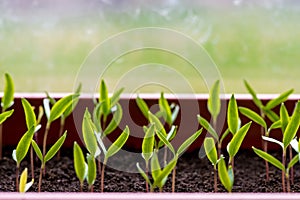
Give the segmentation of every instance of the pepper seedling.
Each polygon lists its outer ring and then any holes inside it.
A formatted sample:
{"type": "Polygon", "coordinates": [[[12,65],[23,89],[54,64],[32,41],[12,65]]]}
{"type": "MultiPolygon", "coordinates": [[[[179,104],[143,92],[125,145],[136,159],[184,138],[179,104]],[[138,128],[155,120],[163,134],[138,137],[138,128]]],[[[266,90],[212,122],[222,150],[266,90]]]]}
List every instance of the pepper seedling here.
{"type": "MultiPolygon", "coordinates": [[[[272,122],[275,122],[279,120],[279,117],[272,109],[284,102],[288,99],[289,95],[293,93],[294,89],[291,89],[281,94],[277,97],[269,101],[268,101],[265,106],[259,98],[258,98],[256,93],[254,90],[246,80],[244,80],[244,84],[246,88],[251,95],[254,103],[259,109],[261,118],[265,121],[267,116],[272,122]]],[[[268,163],[269,162],[265,161],[266,175],[266,179],[268,182],[269,178],[269,168],[268,163]]],[[[262,136],[267,136],[268,138],[268,132],[264,126],[262,126],[261,133],[262,136]]],[[[262,145],[266,153],[268,149],[266,141],[262,140],[262,145]]],[[[292,155],[290,153],[290,159],[292,159],[292,155]]]]}
{"type": "Polygon", "coordinates": [[[9,111],[6,112],[6,110],[10,108],[14,103],[14,83],[12,78],[9,73],[5,73],[4,78],[5,76],[5,83],[3,96],[1,100],[1,108],[2,108],[0,116],[0,159],[2,159],[2,152],[3,146],[2,148],[3,132],[3,127],[2,123],[9,117],[11,116],[14,111],[13,109],[9,111]]]}
{"type": "Polygon", "coordinates": [[[59,150],[63,144],[65,140],[67,135],[67,131],[65,131],[65,132],[55,143],[49,150],[49,151],[44,154],[46,155],[43,155],[37,143],[33,140],[31,142],[32,145],[34,150],[41,162],[40,172],[39,176],[38,191],[39,193],[41,190],[42,179],[44,168],[45,170],[46,162],[47,162],[51,159],[53,158],[53,157],[59,150]]]}
{"type": "Polygon", "coordinates": [[[261,150],[259,150],[253,147],[255,153],[261,157],[277,167],[282,170],[282,189],[284,193],[286,190],[286,186],[285,181],[287,181],[287,189],[288,193],[290,191],[289,174],[286,173],[289,173],[289,169],[294,165],[292,161],[293,161],[295,157],[291,159],[289,164],[290,168],[286,168],[286,154],[288,146],[289,146],[295,137],[299,127],[300,123],[300,101],[298,101],[295,107],[292,115],[290,119],[289,117],[284,110],[284,104],[282,104],[281,109],[282,111],[280,112],[281,116],[280,123],[281,121],[281,127],[283,131],[283,136],[282,141],[279,141],[273,138],[262,136],[264,140],[280,145],[282,148],[282,160],[281,162],[276,159],[266,152],[262,153],[261,150]],[[278,166],[278,161],[281,164],[279,165],[278,166]]]}
{"type": "Polygon", "coordinates": [[[20,193],[24,193],[27,192],[34,182],[34,179],[33,179],[29,182],[27,183],[28,170],[26,167],[21,174],[20,178],[19,191],[20,193]]]}
{"type": "MultiPolygon", "coordinates": [[[[69,104],[68,106],[60,117],[60,126],[59,130],[58,137],[61,137],[64,131],[65,123],[66,118],[72,113],[78,103],[79,99],[80,98],[77,98],[73,100],[72,104],[69,104]]],[[[56,102],[56,100],[50,96],[51,95],[47,92],[45,92],[47,97],[47,99],[49,99],[51,105],[53,106],[56,102]]],[[[82,87],[81,83],[80,83],[75,91],[74,95],[75,94],[78,94],[76,95],[80,96],[81,89],[82,87]]],[[[57,159],[60,159],[60,151],[58,151],[57,155],[57,159]]]]}

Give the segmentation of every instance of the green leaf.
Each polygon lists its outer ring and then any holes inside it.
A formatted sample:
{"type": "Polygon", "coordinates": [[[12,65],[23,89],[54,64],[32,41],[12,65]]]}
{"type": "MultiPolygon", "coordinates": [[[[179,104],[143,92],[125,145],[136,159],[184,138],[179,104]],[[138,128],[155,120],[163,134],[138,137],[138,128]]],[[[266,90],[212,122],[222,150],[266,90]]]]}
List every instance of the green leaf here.
{"type": "Polygon", "coordinates": [[[85,145],[90,154],[95,157],[99,154],[97,142],[95,134],[95,132],[92,120],[91,121],[91,116],[87,108],[86,109],[84,115],[84,117],[82,123],[82,132],[85,145]]]}
{"type": "Polygon", "coordinates": [[[150,186],[151,188],[152,186],[151,182],[149,178],[146,174],[141,168],[139,165],[139,163],[136,163],[137,168],[139,172],[141,175],[150,186]]]}
{"type": "Polygon", "coordinates": [[[263,109],[263,111],[268,118],[273,122],[278,121],[280,119],[278,115],[273,111],[271,110],[267,110],[263,109]]]}
{"type": "Polygon", "coordinates": [[[102,103],[103,104],[101,108],[102,108],[103,114],[107,117],[110,112],[111,105],[110,100],[108,96],[108,90],[106,85],[104,81],[105,80],[102,80],[100,86],[100,103],[102,103]]]}
{"type": "Polygon", "coordinates": [[[63,144],[65,140],[67,135],[67,131],[65,131],[65,132],[56,142],[49,150],[46,154],[44,158],[44,161],[45,163],[51,159],[59,150],[63,144]]]}
{"type": "Polygon", "coordinates": [[[92,155],[88,154],[87,155],[88,171],[87,175],[86,179],[87,177],[87,182],[89,186],[92,186],[94,184],[96,177],[97,174],[96,169],[97,169],[96,166],[95,158],[92,155]]]}
{"type": "Polygon", "coordinates": [[[159,106],[161,111],[163,111],[163,115],[164,119],[170,127],[172,124],[172,114],[168,101],[165,99],[164,94],[162,91],[160,97],[159,102],[159,106]]]}
{"type": "Polygon", "coordinates": [[[299,127],[300,121],[300,101],[298,101],[294,110],[291,118],[287,126],[283,135],[283,139],[284,149],[286,149],[288,145],[289,145],[291,141],[296,135],[297,131],[299,127]]]}
{"type": "Polygon", "coordinates": [[[223,155],[221,155],[218,165],[218,172],[220,180],[222,184],[228,192],[231,192],[233,184],[232,183],[228,173],[226,165],[224,159],[223,155]]]}
{"type": "MultiPolygon", "coordinates": [[[[172,124],[170,131],[166,134],[168,135],[164,136],[166,139],[166,140],[170,142],[176,135],[177,131],[177,126],[173,125],[172,124]]],[[[158,146],[156,147],[160,148],[165,145],[163,141],[159,141],[158,146]]]]}
{"type": "Polygon", "coordinates": [[[250,108],[243,107],[239,107],[239,110],[240,112],[251,120],[255,122],[260,125],[266,129],[267,129],[267,125],[263,118],[255,112],[249,109],[250,108]]]}
{"type": "Polygon", "coordinates": [[[42,153],[39,147],[35,141],[33,140],[32,139],[31,143],[34,150],[36,154],[42,163],[43,163],[44,160],[43,157],[42,153]]]}
{"type": "Polygon", "coordinates": [[[252,122],[249,122],[238,130],[238,131],[233,137],[228,145],[228,151],[229,155],[231,158],[235,156],[239,149],[250,127],[252,122]]]}
{"type": "Polygon", "coordinates": [[[8,118],[13,114],[14,110],[13,108],[12,110],[6,111],[0,114],[0,124],[1,124],[8,118]]]}
{"type": "Polygon", "coordinates": [[[248,91],[251,95],[254,103],[255,103],[257,107],[261,108],[265,107],[264,106],[261,101],[260,98],[259,100],[256,93],[246,80],[244,80],[244,83],[248,91]]]}
{"type": "Polygon", "coordinates": [[[174,148],[171,143],[167,140],[166,136],[160,131],[156,131],[156,133],[160,141],[170,149],[173,154],[175,154],[175,152],[174,148]]]}
{"type": "Polygon", "coordinates": [[[95,126],[97,130],[97,132],[101,132],[102,134],[103,130],[102,132],[101,121],[101,105],[102,105],[101,103],[97,103],[94,108],[93,113],[93,121],[95,126]]]}
{"type": "Polygon", "coordinates": [[[281,120],[280,120],[273,122],[269,128],[268,131],[269,132],[274,129],[281,128],[281,120]]]}
{"type": "Polygon", "coordinates": [[[152,176],[154,180],[154,183],[160,174],[161,172],[160,162],[159,164],[158,156],[156,151],[155,150],[151,159],[151,170],[152,176]]]}
{"type": "Polygon", "coordinates": [[[56,100],[50,96],[50,95],[46,90],[45,92],[47,99],[49,99],[50,104],[53,105],[56,103],[56,100]]]}
{"type": "Polygon", "coordinates": [[[262,136],[262,139],[266,141],[274,143],[280,145],[282,149],[284,148],[283,143],[273,138],[268,137],[264,136],[262,136]]]}
{"type": "Polygon", "coordinates": [[[284,104],[285,103],[282,103],[280,109],[280,117],[281,127],[282,133],[284,133],[287,126],[289,122],[290,117],[289,116],[288,112],[284,104]]]}
{"type": "Polygon", "coordinates": [[[151,124],[151,125],[147,130],[145,134],[145,136],[142,143],[142,156],[147,163],[153,155],[154,144],[155,140],[155,128],[153,124],[151,124]]]}
{"type": "MultiPolygon", "coordinates": [[[[77,99],[73,100],[72,104],[69,105],[66,109],[63,114],[63,117],[66,118],[71,114],[77,105],[79,101],[79,98],[75,98],[77,99]]],[[[74,93],[80,95],[82,84],[81,86],[81,82],[74,93]]]]}
{"type": "Polygon", "coordinates": [[[14,85],[12,77],[7,73],[5,73],[5,83],[4,92],[1,102],[2,100],[1,105],[3,109],[4,110],[5,110],[12,106],[14,102],[13,103],[14,97],[14,85]]]}
{"type": "Polygon", "coordinates": [[[207,130],[216,140],[219,140],[219,136],[218,135],[214,129],[207,120],[199,115],[197,115],[198,120],[201,126],[207,130]]]}
{"type": "Polygon", "coordinates": [[[141,111],[143,115],[144,115],[147,120],[148,118],[148,116],[149,108],[144,100],[142,99],[138,96],[137,95],[136,101],[137,105],[141,111]]]}
{"type": "Polygon", "coordinates": [[[55,103],[50,111],[50,115],[48,121],[51,122],[55,120],[61,116],[69,106],[73,104],[73,102],[80,96],[77,94],[73,94],[62,98],[55,103]]]}
{"type": "Polygon", "coordinates": [[[228,128],[227,128],[223,134],[222,133],[221,137],[219,141],[219,144],[222,144],[223,141],[230,132],[228,128]]]}
{"type": "Polygon", "coordinates": [[[118,102],[116,105],[117,108],[114,114],[113,113],[113,117],[109,124],[107,126],[103,133],[104,136],[106,136],[115,130],[118,126],[121,121],[123,114],[122,108],[120,104],[118,102]]]}
{"type": "Polygon", "coordinates": [[[16,158],[18,165],[23,160],[27,153],[30,146],[30,144],[34,134],[34,130],[35,128],[33,125],[21,138],[16,148],[16,158]]]}
{"type": "Polygon", "coordinates": [[[232,186],[231,187],[233,186],[234,180],[234,174],[233,169],[231,165],[229,165],[228,168],[228,175],[232,186]]]}
{"type": "Polygon", "coordinates": [[[154,187],[157,186],[160,188],[162,188],[165,183],[165,181],[169,175],[176,166],[177,162],[177,157],[176,157],[174,158],[165,166],[163,170],[161,170],[159,175],[158,175],[155,180],[154,178],[154,183],[153,185],[154,187]]]}
{"type": "Polygon", "coordinates": [[[271,100],[266,104],[265,109],[269,110],[274,108],[275,107],[279,105],[285,101],[286,101],[289,95],[293,93],[294,90],[292,89],[290,90],[289,90],[283,93],[279,96],[278,97],[271,100]]]}
{"type": "Polygon", "coordinates": [[[299,154],[297,154],[297,156],[296,154],[288,164],[286,171],[286,173],[289,173],[290,168],[292,168],[299,160],[299,154]]]}
{"type": "Polygon", "coordinates": [[[36,126],[37,125],[36,120],[36,118],[33,108],[29,102],[24,98],[21,99],[25,115],[26,123],[28,129],[32,127],[32,126],[36,126]]]}
{"type": "Polygon", "coordinates": [[[285,168],[281,162],[277,159],[271,155],[265,152],[254,147],[252,147],[252,148],[257,155],[270,163],[281,170],[285,170],[285,168]]]}
{"type": "Polygon", "coordinates": [[[177,153],[178,157],[186,151],[195,140],[199,137],[203,130],[203,128],[202,128],[196,132],[183,142],[179,147],[177,151],[177,153]]]}
{"type": "Polygon", "coordinates": [[[105,158],[107,159],[117,153],[123,146],[126,142],[129,136],[130,132],[129,128],[128,127],[127,125],[126,127],[119,137],[118,137],[108,149],[106,153],[105,158]]]}
{"type": "Polygon", "coordinates": [[[215,140],[211,137],[206,137],[204,141],[204,148],[207,156],[211,163],[212,163],[215,167],[218,161],[218,157],[216,148],[215,144],[215,140]]]}
{"type": "Polygon", "coordinates": [[[166,136],[167,134],[164,127],[158,118],[149,111],[148,114],[149,120],[151,124],[152,122],[155,126],[156,130],[161,132],[166,136]]]}
{"type": "Polygon", "coordinates": [[[218,79],[213,85],[210,91],[210,92],[207,104],[208,108],[209,111],[214,120],[215,121],[216,121],[218,116],[220,112],[221,105],[220,94],[220,82],[218,79]]]}
{"type": "Polygon", "coordinates": [[[238,130],[239,124],[239,119],[237,103],[233,94],[232,95],[229,101],[228,106],[227,117],[228,127],[231,133],[235,134],[238,130]]]}
{"type": "Polygon", "coordinates": [[[111,98],[110,101],[111,101],[111,105],[112,107],[116,105],[119,101],[121,95],[124,90],[124,88],[122,88],[120,89],[115,92],[114,93],[111,98]]]}
{"type": "Polygon", "coordinates": [[[85,162],[83,153],[79,145],[75,142],[74,143],[73,147],[74,165],[75,171],[78,178],[81,184],[83,182],[86,176],[86,164],[85,162]]]}

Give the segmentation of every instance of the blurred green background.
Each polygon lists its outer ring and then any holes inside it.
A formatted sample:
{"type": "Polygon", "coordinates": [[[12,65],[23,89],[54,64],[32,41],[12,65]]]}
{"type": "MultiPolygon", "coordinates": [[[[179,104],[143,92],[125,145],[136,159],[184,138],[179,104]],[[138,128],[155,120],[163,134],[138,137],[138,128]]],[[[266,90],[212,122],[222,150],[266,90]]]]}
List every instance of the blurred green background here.
{"type": "MultiPolygon", "coordinates": [[[[66,0],[42,1],[30,0],[26,1],[8,0],[0,0],[0,59],[1,91],[3,87],[3,72],[9,72],[14,77],[17,92],[42,92],[46,90],[50,92],[71,92],[75,86],[74,82],[81,65],[86,57],[97,45],[113,35],[133,28],[150,27],[158,27],[174,29],[190,37],[203,46],[217,66],[224,83],[225,92],[246,93],[242,80],[247,79],[259,93],[279,93],[294,87],[296,93],[300,93],[300,36],[300,1],[294,0],[266,0],[262,1],[254,0],[232,0],[214,1],[189,0],[185,1],[173,0],[152,1],[122,0],[113,1],[105,0],[66,0]]],[[[169,54],[153,50],[142,52],[134,52],[115,61],[111,66],[116,70],[123,67],[132,67],[140,64],[152,62],[160,63],[174,68],[181,67],[187,71],[191,69],[188,63],[169,54]]],[[[201,79],[195,78],[191,70],[190,77],[186,77],[198,93],[205,93],[209,90],[205,86],[205,78],[201,79]]],[[[117,81],[119,75],[112,74],[105,78],[117,81]]],[[[156,87],[147,87],[146,92],[159,92],[156,87]]],[[[157,77],[166,78],[165,74],[156,73],[157,77]]],[[[114,46],[106,50],[110,52],[119,47],[114,46]]],[[[141,72],[140,77],[147,76],[147,71],[141,72]]],[[[127,84],[135,84],[134,80],[128,80],[127,84]]],[[[187,92],[182,88],[181,93],[187,92]]],[[[176,81],[172,83],[176,88],[176,81]]],[[[178,87],[182,84],[178,81],[178,87]]]]}

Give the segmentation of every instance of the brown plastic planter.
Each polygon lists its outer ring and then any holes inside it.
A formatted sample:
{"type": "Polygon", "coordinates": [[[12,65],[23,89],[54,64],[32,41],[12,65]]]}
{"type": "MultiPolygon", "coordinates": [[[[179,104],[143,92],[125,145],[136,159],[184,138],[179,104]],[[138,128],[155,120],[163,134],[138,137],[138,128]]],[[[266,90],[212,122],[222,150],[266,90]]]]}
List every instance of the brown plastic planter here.
{"type": "MultiPolygon", "coordinates": [[[[102,199],[200,199],[288,199],[300,199],[300,194],[270,194],[266,193],[258,194],[249,193],[241,194],[229,194],[219,193],[215,194],[195,193],[186,194],[186,193],[169,194],[163,193],[159,194],[143,193],[129,193],[125,195],[118,193],[106,193],[102,194],[96,193],[29,193],[25,194],[11,193],[0,193],[0,200],[7,199],[102,199]]],[[[198,95],[178,95],[176,98],[169,96],[168,100],[179,104],[181,109],[176,123],[179,127],[178,135],[173,142],[175,146],[180,144],[183,139],[188,137],[200,128],[196,115],[199,114],[209,120],[210,116],[206,106],[208,94],[200,94],[198,95]]],[[[42,105],[42,101],[45,96],[44,94],[37,94],[16,94],[13,109],[15,109],[14,115],[4,123],[3,132],[3,145],[6,147],[15,147],[19,139],[26,130],[26,126],[23,109],[21,103],[21,98],[24,97],[35,107],[42,105]]],[[[123,118],[119,129],[110,136],[112,140],[121,130],[126,125],[130,126],[131,133],[130,137],[124,148],[135,151],[139,149],[141,145],[143,133],[142,126],[147,124],[147,122],[139,110],[135,102],[135,96],[125,95],[121,98],[120,102],[123,108],[123,118]]],[[[80,142],[81,126],[81,122],[84,111],[86,107],[92,109],[93,103],[91,96],[87,95],[82,95],[73,115],[67,119],[65,128],[68,130],[68,136],[63,148],[71,148],[74,141],[80,142]]],[[[260,147],[260,125],[253,123],[250,130],[243,143],[241,148],[251,148],[251,146],[260,147]]],[[[252,101],[250,95],[235,94],[238,105],[250,108],[255,111],[259,111],[252,101]]],[[[151,108],[155,109],[159,95],[146,95],[140,95],[151,108]]],[[[51,145],[57,138],[59,119],[51,127],[48,142],[51,145]]],[[[285,104],[289,112],[292,113],[295,104],[300,97],[300,95],[291,95],[289,99],[285,104]]],[[[218,129],[226,129],[226,109],[223,108],[218,129]]],[[[205,134],[202,134],[200,138],[190,147],[189,151],[197,150],[201,147],[205,134]]],[[[273,98],[278,95],[260,95],[259,97],[264,103],[268,100],[273,98]]],[[[222,106],[225,108],[230,95],[225,95],[222,106]]],[[[241,119],[243,124],[250,120],[241,115],[241,119]]],[[[54,98],[60,98],[66,94],[55,94],[54,98]]],[[[274,149],[278,147],[270,144],[269,148],[274,149]]],[[[43,128],[45,126],[45,117],[42,121],[43,128]]],[[[271,136],[281,135],[274,132],[271,136]]],[[[274,108],[277,113],[279,108],[274,108]]],[[[42,141],[40,136],[38,142],[42,141]]],[[[44,130],[42,127],[41,134],[44,130]]]]}

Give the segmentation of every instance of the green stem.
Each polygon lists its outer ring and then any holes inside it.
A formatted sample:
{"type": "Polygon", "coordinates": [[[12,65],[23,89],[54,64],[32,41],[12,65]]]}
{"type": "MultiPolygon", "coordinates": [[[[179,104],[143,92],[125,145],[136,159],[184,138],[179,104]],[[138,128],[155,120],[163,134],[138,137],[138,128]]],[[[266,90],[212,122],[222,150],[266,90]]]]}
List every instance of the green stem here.
{"type": "Polygon", "coordinates": [[[80,192],[83,192],[83,183],[84,182],[80,181],[80,192]]]}
{"type": "Polygon", "coordinates": [[[287,192],[290,193],[290,180],[288,172],[286,174],[287,188],[287,192]]]}
{"type": "Polygon", "coordinates": [[[30,156],[31,170],[31,174],[33,180],[34,178],[34,159],[33,148],[31,145],[30,150],[30,156]]]}
{"type": "MultiPolygon", "coordinates": [[[[47,139],[51,123],[52,122],[47,122],[44,135],[43,142],[43,153],[42,151],[43,158],[45,157],[46,153],[46,149],[47,139]]],[[[45,176],[45,167],[43,167],[43,172],[45,176]]]]}
{"type": "Polygon", "coordinates": [[[42,177],[44,169],[45,164],[44,166],[43,162],[40,169],[39,179],[38,186],[38,192],[42,192],[41,191],[42,177]]]}
{"type": "MultiPolygon", "coordinates": [[[[145,161],[145,162],[146,167],[145,172],[148,177],[149,169],[149,161],[145,161]]],[[[147,181],[145,181],[146,183],[145,182],[146,186],[146,192],[149,192],[149,185],[147,181]]]]}
{"type": "Polygon", "coordinates": [[[218,191],[217,182],[217,169],[215,164],[214,167],[214,191],[217,192],[218,191]]]}
{"type": "MultiPolygon", "coordinates": [[[[290,177],[291,183],[293,186],[294,182],[294,170],[293,165],[290,169],[290,175],[291,173],[290,177]]],[[[292,160],[293,158],[292,149],[291,145],[289,145],[289,159],[292,160]]]]}
{"type": "MultiPolygon", "coordinates": [[[[0,159],[2,159],[3,155],[2,150],[3,152],[3,124],[0,124],[0,159]]],[[[2,108],[2,112],[1,113],[5,112],[5,110],[6,109],[2,108]]]]}
{"type": "MultiPolygon", "coordinates": [[[[265,164],[266,176],[266,180],[268,183],[269,179],[269,164],[267,160],[265,160],[265,164]]],[[[268,150],[268,148],[267,141],[263,140],[262,141],[262,146],[265,152],[269,151],[268,150]]],[[[267,136],[269,135],[268,131],[263,128],[265,127],[261,127],[261,136],[267,136]]],[[[262,109],[260,109],[260,113],[261,117],[265,120],[265,115],[262,109]]]]}
{"type": "Polygon", "coordinates": [[[17,164],[16,169],[16,191],[19,192],[19,167],[20,169],[19,164],[17,164]]]}

